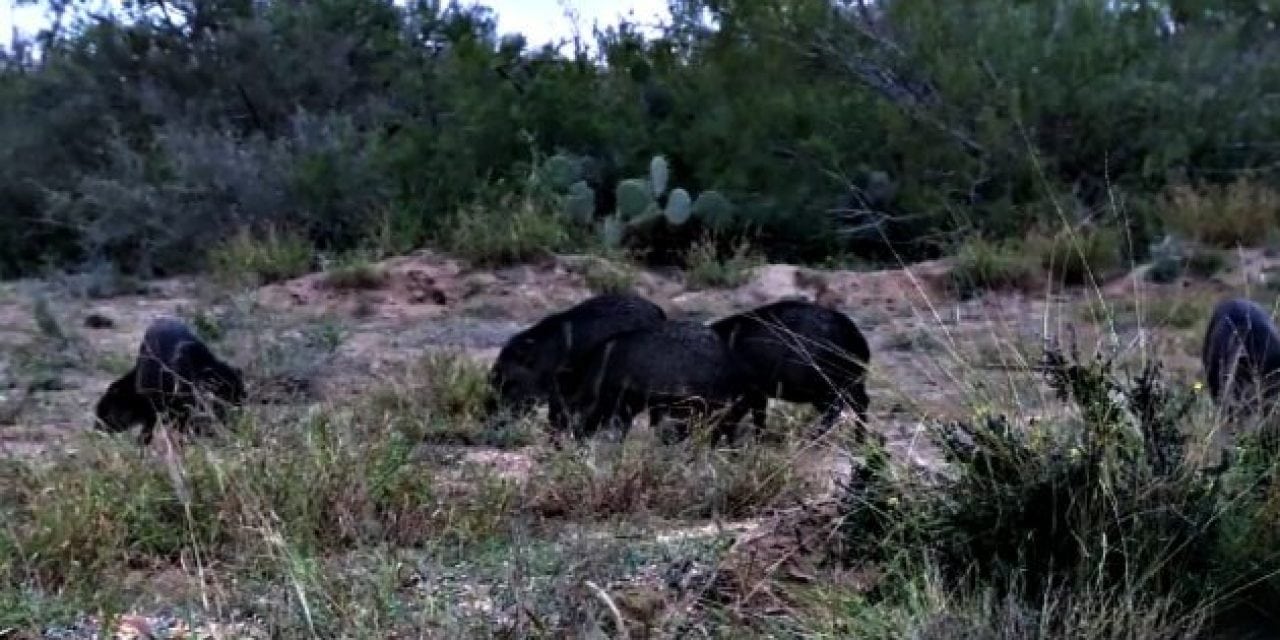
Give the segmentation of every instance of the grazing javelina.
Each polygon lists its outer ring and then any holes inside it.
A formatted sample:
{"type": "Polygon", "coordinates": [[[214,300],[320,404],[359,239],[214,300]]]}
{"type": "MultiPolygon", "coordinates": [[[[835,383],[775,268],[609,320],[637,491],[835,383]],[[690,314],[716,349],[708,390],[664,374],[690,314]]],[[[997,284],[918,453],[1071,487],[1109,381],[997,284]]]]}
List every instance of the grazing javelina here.
{"type": "MultiPolygon", "coordinates": [[[[865,422],[869,401],[865,385],[865,371],[871,358],[868,343],[854,322],[844,314],[806,301],[784,300],[715,321],[709,325],[725,342],[746,370],[756,393],[790,402],[813,404],[822,411],[821,429],[824,433],[832,426],[846,402],[851,405],[860,422],[865,422]]],[[[763,430],[765,421],[764,402],[756,401],[752,419],[758,430],[763,430]]],[[[859,437],[865,433],[859,424],[859,437]]]]}
{"type": "Polygon", "coordinates": [[[705,325],[687,321],[667,321],[660,324],[616,335],[583,356],[573,375],[565,377],[564,384],[569,393],[569,407],[576,419],[574,437],[582,438],[593,434],[606,419],[619,428],[624,439],[634,415],[647,408],[652,426],[656,428],[668,413],[673,413],[680,423],[676,436],[680,439],[687,436],[689,420],[721,411],[714,429],[714,438],[735,439],[737,424],[750,408],[752,397],[742,370],[724,342],[705,325]]]}
{"type": "Polygon", "coordinates": [[[563,398],[557,379],[568,373],[568,369],[577,357],[617,334],[662,322],[667,318],[661,307],[639,296],[628,294],[601,294],[588,299],[572,307],[548,316],[511,338],[500,352],[490,372],[490,384],[495,393],[489,407],[491,412],[503,407],[517,413],[530,412],[540,401],[548,401],[551,423],[558,429],[564,429],[563,398]]]}
{"type": "MultiPolygon", "coordinates": [[[[174,420],[176,425],[184,427],[196,400],[197,389],[210,393],[223,403],[237,405],[244,401],[245,391],[241,371],[221,361],[180,320],[161,318],[152,322],[146,330],[133,369],[111,384],[97,404],[95,412],[99,421],[97,428],[112,432],[124,431],[136,423],[143,423],[138,440],[143,446],[150,443],[158,416],[164,415],[174,420]]],[[[219,419],[225,419],[225,412],[219,402],[214,405],[219,419]]]]}
{"type": "Polygon", "coordinates": [[[1236,298],[1222,301],[1215,307],[1206,331],[1202,353],[1202,361],[1211,396],[1216,403],[1230,407],[1230,415],[1237,415],[1239,411],[1259,408],[1255,403],[1265,398],[1271,398],[1280,387],[1280,336],[1267,311],[1254,302],[1236,298]]]}

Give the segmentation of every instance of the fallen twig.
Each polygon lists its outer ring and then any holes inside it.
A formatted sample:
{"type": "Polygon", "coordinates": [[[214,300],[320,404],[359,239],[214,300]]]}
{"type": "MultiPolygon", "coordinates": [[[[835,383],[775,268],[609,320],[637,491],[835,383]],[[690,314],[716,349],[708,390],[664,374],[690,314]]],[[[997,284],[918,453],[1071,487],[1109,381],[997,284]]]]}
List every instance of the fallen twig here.
{"type": "Polygon", "coordinates": [[[590,591],[609,609],[615,621],[615,625],[618,631],[619,638],[626,640],[630,637],[623,617],[620,611],[609,595],[601,588],[593,582],[589,580],[584,583],[590,591]]]}

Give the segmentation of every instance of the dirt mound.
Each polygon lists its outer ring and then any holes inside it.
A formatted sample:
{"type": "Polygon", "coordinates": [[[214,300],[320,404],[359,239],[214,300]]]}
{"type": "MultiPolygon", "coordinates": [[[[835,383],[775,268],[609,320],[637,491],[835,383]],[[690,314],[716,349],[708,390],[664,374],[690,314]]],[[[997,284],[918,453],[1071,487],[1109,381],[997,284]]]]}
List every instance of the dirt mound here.
{"type": "Polygon", "coordinates": [[[591,279],[612,272],[631,282],[631,288],[675,313],[702,316],[730,313],[785,298],[802,298],[845,309],[880,307],[893,313],[899,305],[921,305],[944,294],[939,284],[947,269],[941,260],[908,268],[869,272],[823,271],[785,264],[771,264],[755,268],[745,283],[733,289],[690,289],[679,275],[636,269],[594,256],[575,255],[557,256],[537,263],[489,271],[471,268],[463,262],[427,249],[372,265],[380,277],[363,288],[337,286],[329,273],[317,273],[264,287],[257,294],[259,304],[312,316],[337,315],[372,320],[417,320],[440,317],[451,313],[484,318],[532,319],[592,295],[591,279]]]}

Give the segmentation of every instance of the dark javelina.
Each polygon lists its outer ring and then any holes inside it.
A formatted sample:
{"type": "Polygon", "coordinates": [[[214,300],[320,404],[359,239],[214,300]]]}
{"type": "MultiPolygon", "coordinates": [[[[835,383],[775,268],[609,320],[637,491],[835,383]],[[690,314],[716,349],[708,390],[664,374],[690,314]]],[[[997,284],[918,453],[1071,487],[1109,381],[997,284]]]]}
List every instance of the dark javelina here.
{"type": "Polygon", "coordinates": [[[543,400],[548,402],[551,423],[558,429],[565,428],[562,393],[557,380],[568,373],[569,366],[581,355],[614,335],[663,322],[667,318],[661,307],[642,297],[629,294],[603,294],[592,297],[569,308],[545,317],[537,323],[512,337],[503,347],[490,371],[489,380],[494,393],[489,408],[491,412],[504,408],[517,414],[530,411],[543,400]]]}
{"type": "Polygon", "coordinates": [[[635,415],[648,408],[651,423],[656,429],[669,413],[680,423],[675,440],[687,437],[689,420],[710,417],[713,412],[720,412],[714,428],[715,440],[725,436],[731,443],[735,438],[737,425],[750,409],[752,397],[741,369],[723,341],[705,325],[688,321],[667,321],[657,325],[620,334],[603,343],[584,356],[574,375],[566,378],[565,386],[569,393],[569,407],[575,419],[574,436],[580,439],[594,434],[606,420],[619,428],[624,439],[635,415]]]}
{"type": "Polygon", "coordinates": [[[110,385],[96,406],[97,428],[110,432],[125,431],[138,422],[143,425],[137,441],[143,445],[150,444],[156,422],[161,415],[173,420],[177,426],[185,428],[192,409],[197,404],[197,389],[209,393],[222,402],[215,404],[215,412],[220,420],[226,417],[222,404],[239,405],[244,402],[245,390],[240,370],[218,359],[198,337],[182,322],[171,318],[161,318],[151,322],[144,335],[133,368],[110,385]]]}
{"type": "Polygon", "coordinates": [[[1280,387],[1280,336],[1268,313],[1253,301],[1237,298],[1223,300],[1215,307],[1206,331],[1202,353],[1202,362],[1211,397],[1217,405],[1230,407],[1229,415],[1237,415],[1240,411],[1257,409],[1259,400],[1272,398],[1280,387]]]}
{"type": "MultiPolygon", "coordinates": [[[[802,300],[783,300],[712,322],[709,326],[723,339],[745,368],[755,391],[760,394],[790,402],[812,404],[822,411],[821,429],[824,433],[832,426],[846,403],[851,406],[859,420],[859,438],[865,434],[865,423],[869,400],[865,384],[865,373],[870,361],[870,351],[866,339],[853,321],[840,312],[802,300]]],[[[752,419],[758,430],[763,430],[765,421],[764,402],[756,401],[752,419]]]]}

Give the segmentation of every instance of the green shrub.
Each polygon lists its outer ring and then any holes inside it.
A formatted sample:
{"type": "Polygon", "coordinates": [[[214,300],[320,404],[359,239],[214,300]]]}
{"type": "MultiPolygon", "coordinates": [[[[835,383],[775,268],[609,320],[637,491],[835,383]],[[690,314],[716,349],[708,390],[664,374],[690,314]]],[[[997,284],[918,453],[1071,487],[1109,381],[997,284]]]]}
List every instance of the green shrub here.
{"type": "Polygon", "coordinates": [[[1227,255],[1222,251],[1211,249],[1200,249],[1191,253],[1187,260],[1187,269],[1190,274],[1200,278],[1210,278],[1216,275],[1226,268],[1228,261],[1227,255]]]}
{"type": "Polygon", "coordinates": [[[964,243],[956,254],[949,275],[952,286],[963,299],[982,291],[991,290],[1024,289],[1034,287],[1040,276],[1034,256],[1019,242],[994,243],[980,238],[964,243]]]}
{"type": "Polygon", "coordinates": [[[229,240],[209,253],[209,261],[215,279],[229,286],[259,286],[298,277],[311,271],[315,258],[313,245],[300,235],[270,227],[260,234],[243,227],[229,240]]]}
{"type": "Polygon", "coordinates": [[[369,258],[361,252],[351,252],[341,257],[337,264],[327,270],[323,277],[323,284],[332,289],[349,291],[358,290],[378,289],[386,284],[388,277],[383,268],[371,262],[369,258]]]}
{"type": "Polygon", "coordinates": [[[715,240],[707,238],[691,247],[685,255],[685,279],[687,286],[694,289],[715,288],[734,288],[746,283],[750,278],[754,269],[764,264],[764,258],[753,250],[749,242],[743,241],[737,244],[728,256],[723,256],[715,240]]]}
{"type": "MultiPolygon", "coordinates": [[[[1053,392],[1073,410],[1070,414],[1029,425],[1017,424],[1005,415],[982,414],[970,420],[931,423],[928,433],[952,467],[946,478],[929,479],[894,468],[887,454],[872,448],[865,461],[856,463],[843,503],[841,552],[847,563],[877,562],[899,582],[921,575],[893,572],[936,570],[941,594],[963,594],[976,585],[986,596],[1025,612],[1036,627],[1053,634],[1070,633],[1070,617],[1057,608],[1065,601],[1092,602],[1090,611],[1075,623],[1108,626],[1149,614],[1163,620],[1224,622],[1242,602],[1258,606],[1272,602],[1280,559],[1247,542],[1247,531],[1274,530],[1280,512],[1263,507],[1275,494],[1257,481],[1274,467],[1268,462],[1263,470],[1242,459],[1210,467],[1192,447],[1193,396],[1167,382],[1158,362],[1149,363],[1136,375],[1124,375],[1106,358],[1084,359],[1050,348],[1041,367],[1053,392]],[[1264,574],[1265,590],[1253,588],[1264,574]]],[[[878,591],[890,603],[909,604],[893,586],[878,591]]]]}
{"type": "Polygon", "coordinates": [[[498,533],[509,512],[513,488],[491,478],[476,477],[472,492],[445,491],[411,454],[416,443],[377,420],[361,422],[341,412],[318,412],[280,431],[253,419],[239,423],[234,437],[220,446],[187,446],[171,459],[159,461],[138,455],[132,442],[97,442],[80,456],[53,458],[48,466],[24,466],[16,477],[8,477],[0,508],[7,525],[0,533],[0,569],[8,580],[35,579],[47,587],[98,588],[98,577],[129,567],[172,561],[197,548],[209,562],[236,563],[250,561],[283,545],[311,551],[335,551],[378,543],[412,546],[445,536],[466,544],[498,533]]]}
{"type": "Polygon", "coordinates": [[[1123,251],[1119,232],[1109,228],[1091,228],[1080,232],[1065,233],[1051,239],[1037,236],[1026,244],[1028,250],[1039,254],[1040,266],[1048,276],[1065,285],[1079,285],[1103,281],[1116,272],[1121,266],[1123,251]]]}
{"type": "Polygon", "coordinates": [[[1195,188],[1185,185],[1170,186],[1162,196],[1159,204],[1163,220],[1170,229],[1186,237],[1214,246],[1260,246],[1266,242],[1266,230],[1274,227],[1280,220],[1280,194],[1270,186],[1244,177],[1226,185],[1205,185],[1195,188]]]}
{"type": "Polygon", "coordinates": [[[575,242],[567,221],[552,211],[527,198],[507,195],[498,199],[496,205],[474,204],[462,210],[447,224],[443,239],[445,248],[454,254],[478,266],[497,267],[529,261],[570,249],[575,242]]]}
{"type": "Polygon", "coordinates": [[[741,452],[712,450],[687,443],[666,447],[632,432],[620,447],[601,447],[599,452],[565,450],[540,465],[530,481],[529,509],[544,517],[585,521],[606,520],[622,516],[654,515],[666,518],[745,518],[804,494],[793,461],[794,451],[787,448],[752,447],[741,452]]]}

